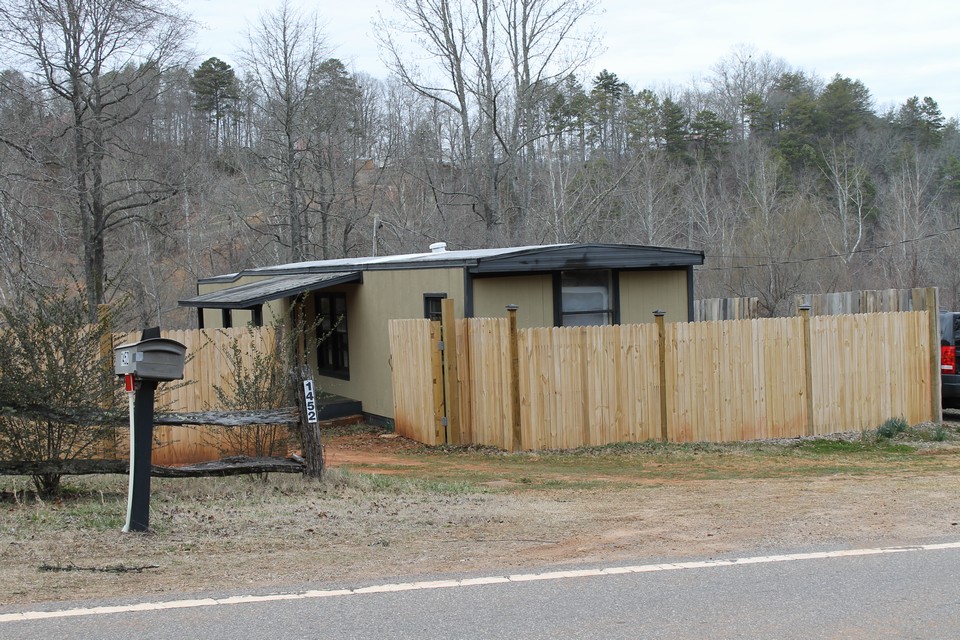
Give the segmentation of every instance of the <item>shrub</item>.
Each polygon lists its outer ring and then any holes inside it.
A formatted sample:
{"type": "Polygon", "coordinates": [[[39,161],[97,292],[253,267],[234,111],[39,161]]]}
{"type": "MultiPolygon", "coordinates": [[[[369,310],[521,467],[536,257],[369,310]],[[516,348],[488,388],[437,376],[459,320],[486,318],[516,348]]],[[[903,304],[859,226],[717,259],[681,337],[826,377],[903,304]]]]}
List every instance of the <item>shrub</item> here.
{"type": "MultiPolygon", "coordinates": [[[[247,328],[250,348],[244,348],[237,337],[231,338],[224,353],[229,364],[225,385],[213,385],[219,406],[222,410],[265,410],[282,408],[293,403],[289,398],[289,381],[287,357],[282,345],[283,326],[274,326],[278,344],[258,345],[253,328],[247,328]]],[[[259,424],[241,427],[227,427],[217,428],[214,442],[222,455],[248,454],[260,457],[285,454],[290,434],[285,425],[259,424]]]]}
{"type": "MultiPolygon", "coordinates": [[[[37,291],[24,297],[25,303],[0,307],[0,460],[24,462],[62,461],[100,457],[112,446],[116,427],[124,423],[126,413],[122,388],[113,373],[112,348],[104,349],[110,342],[110,326],[105,318],[96,324],[89,324],[88,305],[84,293],[37,291]]],[[[31,477],[39,494],[46,496],[57,494],[60,486],[61,473],[40,473],[31,477]]]]}
{"type": "Polygon", "coordinates": [[[899,417],[897,418],[891,418],[885,421],[881,426],[877,428],[876,433],[878,438],[885,438],[889,439],[894,437],[899,434],[904,433],[909,427],[909,426],[905,419],[899,417]]]}
{"type": "MultiPolygon", "coordinates": [[[[315,333],[319,321],[307,322],[303,317],[301,305],[294,305],[286,322],[279,320],[274,324],[276,340],[274,345],[252,348],[250,353],[244,354],[236,340],[227,350],[227,356],[232,365],[228,378],[230,391],[220,387],[215,388],[221,407],[228,409],[274,409],[297,402],[302,405],[302,383],[305,377],[312,376],[306,361],[306,350],[301,348],[300,338],[315,333]]],[[[323,471],[323,453],[318,425],[301,420],[294,434],[306,463],[305,474],[319,479],[323,471]]],[[[283,428],[266,425],[251,432],[247,444],[251,445],[257,455],[270,455],[280,442],[287,444],[283,428]]],[[[322,342],[329,334],[317,337],[322,342]]],[[[234,431],[232,437],[236,440],[239,431],[234,431]]]]}

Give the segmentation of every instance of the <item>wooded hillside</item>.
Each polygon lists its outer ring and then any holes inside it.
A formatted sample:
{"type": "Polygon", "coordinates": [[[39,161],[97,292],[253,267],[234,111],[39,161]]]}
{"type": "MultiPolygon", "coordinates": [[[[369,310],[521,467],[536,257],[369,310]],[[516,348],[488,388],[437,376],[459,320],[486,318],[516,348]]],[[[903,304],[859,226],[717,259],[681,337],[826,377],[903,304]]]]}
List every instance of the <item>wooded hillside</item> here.
{"type": "Polygon", "coordinates": [[[854,289],[938,286],[943,307],[960,306],[960,260],[956,253],[960,214],[960,126],[917,86],[917,97],[880,112],[863,82],[847,77],[820,78],[771,55],[741,47],[708,66],[702,82],[665,88],[629,87],[611,70],[586,78],[581,70],[598,41],[574,36],[595,3],[570,0],[531,0],[496,4],[395,0],[399,22],[380,25],[380,36],[393,76],[378,80],[331,57],[315,18],[284,5],[252,26],[238,69],[216,58],[192,62],[182,48],[193,26],[188,16],[158,0],[124,0],[109,4],[107,21],[90,0],[78,0],[73,13],[29,0],[3,0],[0,15],[7,69],[0,73],[0,304],[16,303],[28,284],[82,282],[93,304],[131,293],[145,323],[187,328],[197,320],[175,302],[194,293],[195,278],[288,261],[425,251],[429,243],[443,239],[451,249],[559,242],[622,242],[702,249],[708,257],[696,280],[697,297],[757,296],[766,313],[785,311],[794,294],[854,289]]]}

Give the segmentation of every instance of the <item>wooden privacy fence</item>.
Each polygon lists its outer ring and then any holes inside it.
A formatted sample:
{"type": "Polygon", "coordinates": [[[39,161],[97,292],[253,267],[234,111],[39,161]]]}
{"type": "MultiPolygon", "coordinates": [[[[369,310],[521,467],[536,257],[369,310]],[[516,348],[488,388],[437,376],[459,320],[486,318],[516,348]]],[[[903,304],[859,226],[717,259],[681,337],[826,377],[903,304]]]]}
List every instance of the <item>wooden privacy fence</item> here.
{"type": "Polygon", "coordinates": [[[938,290],[934,287],[924,288],[872,290],[864,290],[818,294],[800,294],[795,297],[794,302],[797,310],[804,306],[809,306],[813,316],[825,315],[928,310],[938,312],[938,290]]]}
{"type": "Polygon", "coordinates": [[[732,320],[751,319],[760,317],[759,306],[759,299],[755,297],[740,297],[736,298],[715,298],[694,300],[693,321],[709,321],[732,320]]]}
{"type": "Polygon", "coordinates": [[[939,417],[938,376],[935,345],[931,348],[928,311],[837,316],[801,317],[690,323],[654,323],[639,325],[526,329],[511,331],[510,318],[445,320],[455,328],[454,340],[446,339],[440,323],[426,320],[393,320],[389,325],[397,433],[430,444],[457,442],[527,450],[579,447],[625,441],[728,441],[817,435],[876,427],[888,418],[901,417],[913,424],[939,417]],[[456,401],[450,401],[449,387],[456,387],[456,401]],[[450,376],[450,362],[455,361],[456,376],[450,376]],[[511,360],[511,342],[517,355],[511,360]]]}
{"type": "MultiPolygon", "coordinates": [[[[187,346],[183,381],[160,383],[156,393],[156,410],[160,412],[186,413],[222,409],[218,400],[215,387],[220,386],[228,395],[233,392],[232,376],[236,363],[234,359],[234,345],[239,356],[238,365],[247,368],[251,367],[255,353],[273,353],[277,332],[271,327],[236,327],[236,328],[201,330],[162,330],[162,336],[180,342],[187,346]]],[[[180,464],[218,459],[224,444],[220,437],[222,432],[213,427],[197,426],[169,426],[157,425],[154,432],[156,442],[152,461],[157,465],[180,464]]],[[[113,342],[114,346],[140,341],[140,332],[114,333],[113,342]]],[[[126,437],[123,433],[123,441],[118,448],[120,452],[126,451],[126,437]]]]}

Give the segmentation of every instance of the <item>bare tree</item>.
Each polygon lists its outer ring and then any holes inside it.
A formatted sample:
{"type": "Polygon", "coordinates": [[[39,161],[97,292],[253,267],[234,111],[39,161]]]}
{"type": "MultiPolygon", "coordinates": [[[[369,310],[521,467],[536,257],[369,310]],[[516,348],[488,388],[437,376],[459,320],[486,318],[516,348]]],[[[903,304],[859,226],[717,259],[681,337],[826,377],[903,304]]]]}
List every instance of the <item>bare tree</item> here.
{"type": "Polygon", "coordinates": [[[367,76],[350,74],[340,60],[333,58],[321,62],[316,85],[311,91],[310,107],[307,113],[308,123],[307,162],[311,207],[308,234],[318,256],[324,259],[349,255],[354,249],[356,229],[369,215],[384,172],[384,158],[379,157],[384,146],[380,139],[381,122],[378,81],[367,76]]]}
{"type": "Polygon", "coordinates": [[[31,284],[46,280],[47,269],[60,266],[54,257],[64,244],[57,226],[44,219],[40,211],[37,184],[43,181],[43,166],[44,146],[38,142],[34,132],[42,128],[46,116],[42,111],[41,88],[18,71],[8,70],[0,74],[0,305],[20,303],[21,291],[31,284]]]}
{"type": "Polygon", "coordinates": [[[465,181],[463,185],[447,185],[444,190],[451,196],[458,191],[473,201],[473,207],[490,237],[498,215],[489,180],[484,180],[481,172],[474,173],[475,167],[484,163],[477,155],[475,134],[481,134],[489,139],[493,129],[488,120],[495,112],[493,104],[475,105],[477,85],[472,85],[472,76],[487,81],[486,99],[493,93],[490,51],[492,46],[492,34],[489,28],[483,30],[479,24],[489,27],[491,16],[489,4],[482,0],[461,3],[448,0],[395,0],[394,5],[401,17],[400,22],[389,23],[381,17],[378,33],[386,61],[402,82],[421,95],[447,109],[455,116],[454,126],[444,133],[448,139],[443,142],[451,159],[462,168],[465,181]],[[417,64],[417,55],[398,40],[398,34],[406,34],[412,37],[425,58],[437,66],[438,77],[426,75],[417,64]],[[482,66],[478,70],[471,65],[471,53],[482,66]]]}
{"type": "Polygon", "coordinates": [[[840,256],[844,263],[849,263],[857,252],[864,238],[866,220],[870,210],[870,198],[872,189],[869,174],[865,167],[860,163],[849,145],[828,139],[820,150],[820,169],[830,188],[830,197],[827,202],[820,202],[817,208],[824,230],[824,235],[833,253],[840,256]]]}
{"type": "Polygon", "coordinates": [[[52,103],[51,110],[65,113],[53,134],[71,142],[59,160],[63,172],[47,185],[57,190],[68,204],[71,216],[79,224],[84,275],[91,319],[95,320],[96,306],[105,300],[107,236],[128,221],[141,209],[168,199],[177,192],[177,186],[154,176],[114,174],[112,160],[137,154],[116,131],[127,121],[137,117],[144,105],[155,99],[160,86],[159,77],[165,67],[178,62],[192,23],[164,0],[67,0],[52,2],[45,0],[0,0],[0,29],[6,50],[22,61],[30,74],[42,82],[52,103]]]}
{"type": "Polygon", "coordinates": [[[656,149],[639,152],[629,177],[629,181],[624,200],[626,217],[630,228],[621,230],[618,236],[645,245],[673,245],[682,237],[683,219],[681,212],[679,193],[682,171],[677,165],[670,163],[663,150],[656,149]]]}
{"type": "Polygon", "coordinates": [[[881,263],[885,277],[899,287],[914,287],[925,286],[931,279],[939,262],[931,253],[931,248],[937,245],[929,240],[935,236],[937,231],[950,226],[944,224],[940,203],[941,189],[936,180],[936,165],[931,157],[915,148],[908,147],[901,156],[899,169],[891,176],[886,188],[882,190],[880,206],[881,210],[880,235],[885,246],[881,263]]]}
{"type": "Polygon", "coordinates": [[[772,56],[768,53],[760,53],[752,46],[740,45],[733,49],[729,55],[718,62],[712,67],[713,74],[707,80],[712,91],[708,99],[709,107],[732,125],[735,139],[742,140],[746,138],[749,127],[749,118],[746,108],[750,94],[765,96],[775,87],[777,80],[790,69],[783,60],[772,56]]]}
{"type": "Polygon", "coordinates": [[[269,232],[287,250],[287,260],[301,261],[307,258],[309,245],[307,215],[312,205],[309,189],[305,186],[304,167],[309,150],[307,115],[310,108],[310,98],[317,86],[317,76],[326,51],[326,45],[315,14],[302,14],[295,10],[289,1],[285,0],[274,12],[261,14],[258,22],[250,27],[242,57],[249,76],[248,82],[256,87],[258,100],[257,108],[261,124],[261,143],[258,148],[259,167],[266,178],[254,180],[265,190],[273,210],[269,232]]]}
{"type": "Polygon", "coordinates": [[[749,141],[734,158],[740,209],[743,216],[737,245],[740,264],[731,272],[735,292],[741,296],[757,296],[767,315],[777,315],[785,312],[792,295],[802,292],[804,257],[815,239],[805,205],[789,190],[785,163],[779,159],[760,141],[749,141]]]}
{"type": "Polygon", "coordinates": [[[597,4],[592,0],[511,0],[507,2],[434,0],[393,0],[401,20],[391,24],[381,17],[379,34],[386,61],[406,85],[455,114],[456,128],[448,133],[447,147],[462,181],[451,188],[469,203],[484,227],[486,244],[495,243],[495,226],[509,222],[514,240],[521,234],[533,194],[533,155],[538,141],[546,135],[546,123],[537,118],[551,82],[568,75],[592,55],[596,40],[590,34],[578,36],[578,26],[597,4]],[[418,66],[414,51],[398,38],[407,34],[435,74],[418,66]]]}

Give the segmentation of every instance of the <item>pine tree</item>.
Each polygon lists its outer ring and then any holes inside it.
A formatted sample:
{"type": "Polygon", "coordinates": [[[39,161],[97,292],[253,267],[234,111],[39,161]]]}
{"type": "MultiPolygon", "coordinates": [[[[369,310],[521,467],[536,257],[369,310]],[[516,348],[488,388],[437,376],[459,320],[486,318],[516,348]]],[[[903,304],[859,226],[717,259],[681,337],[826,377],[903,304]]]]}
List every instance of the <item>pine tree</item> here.
{"type": "Polygon", "coordinates": [[[214,146],[218,149],[225,127],[225,120],[236,112],[235,103],[239,97],[239,85],[232,66],[215,57],[211,57],[200,65],[192,74],[190,84],[195,97],[193,108],[207,115],[209,123],[213,125],[213,134],[214,146]]]}

